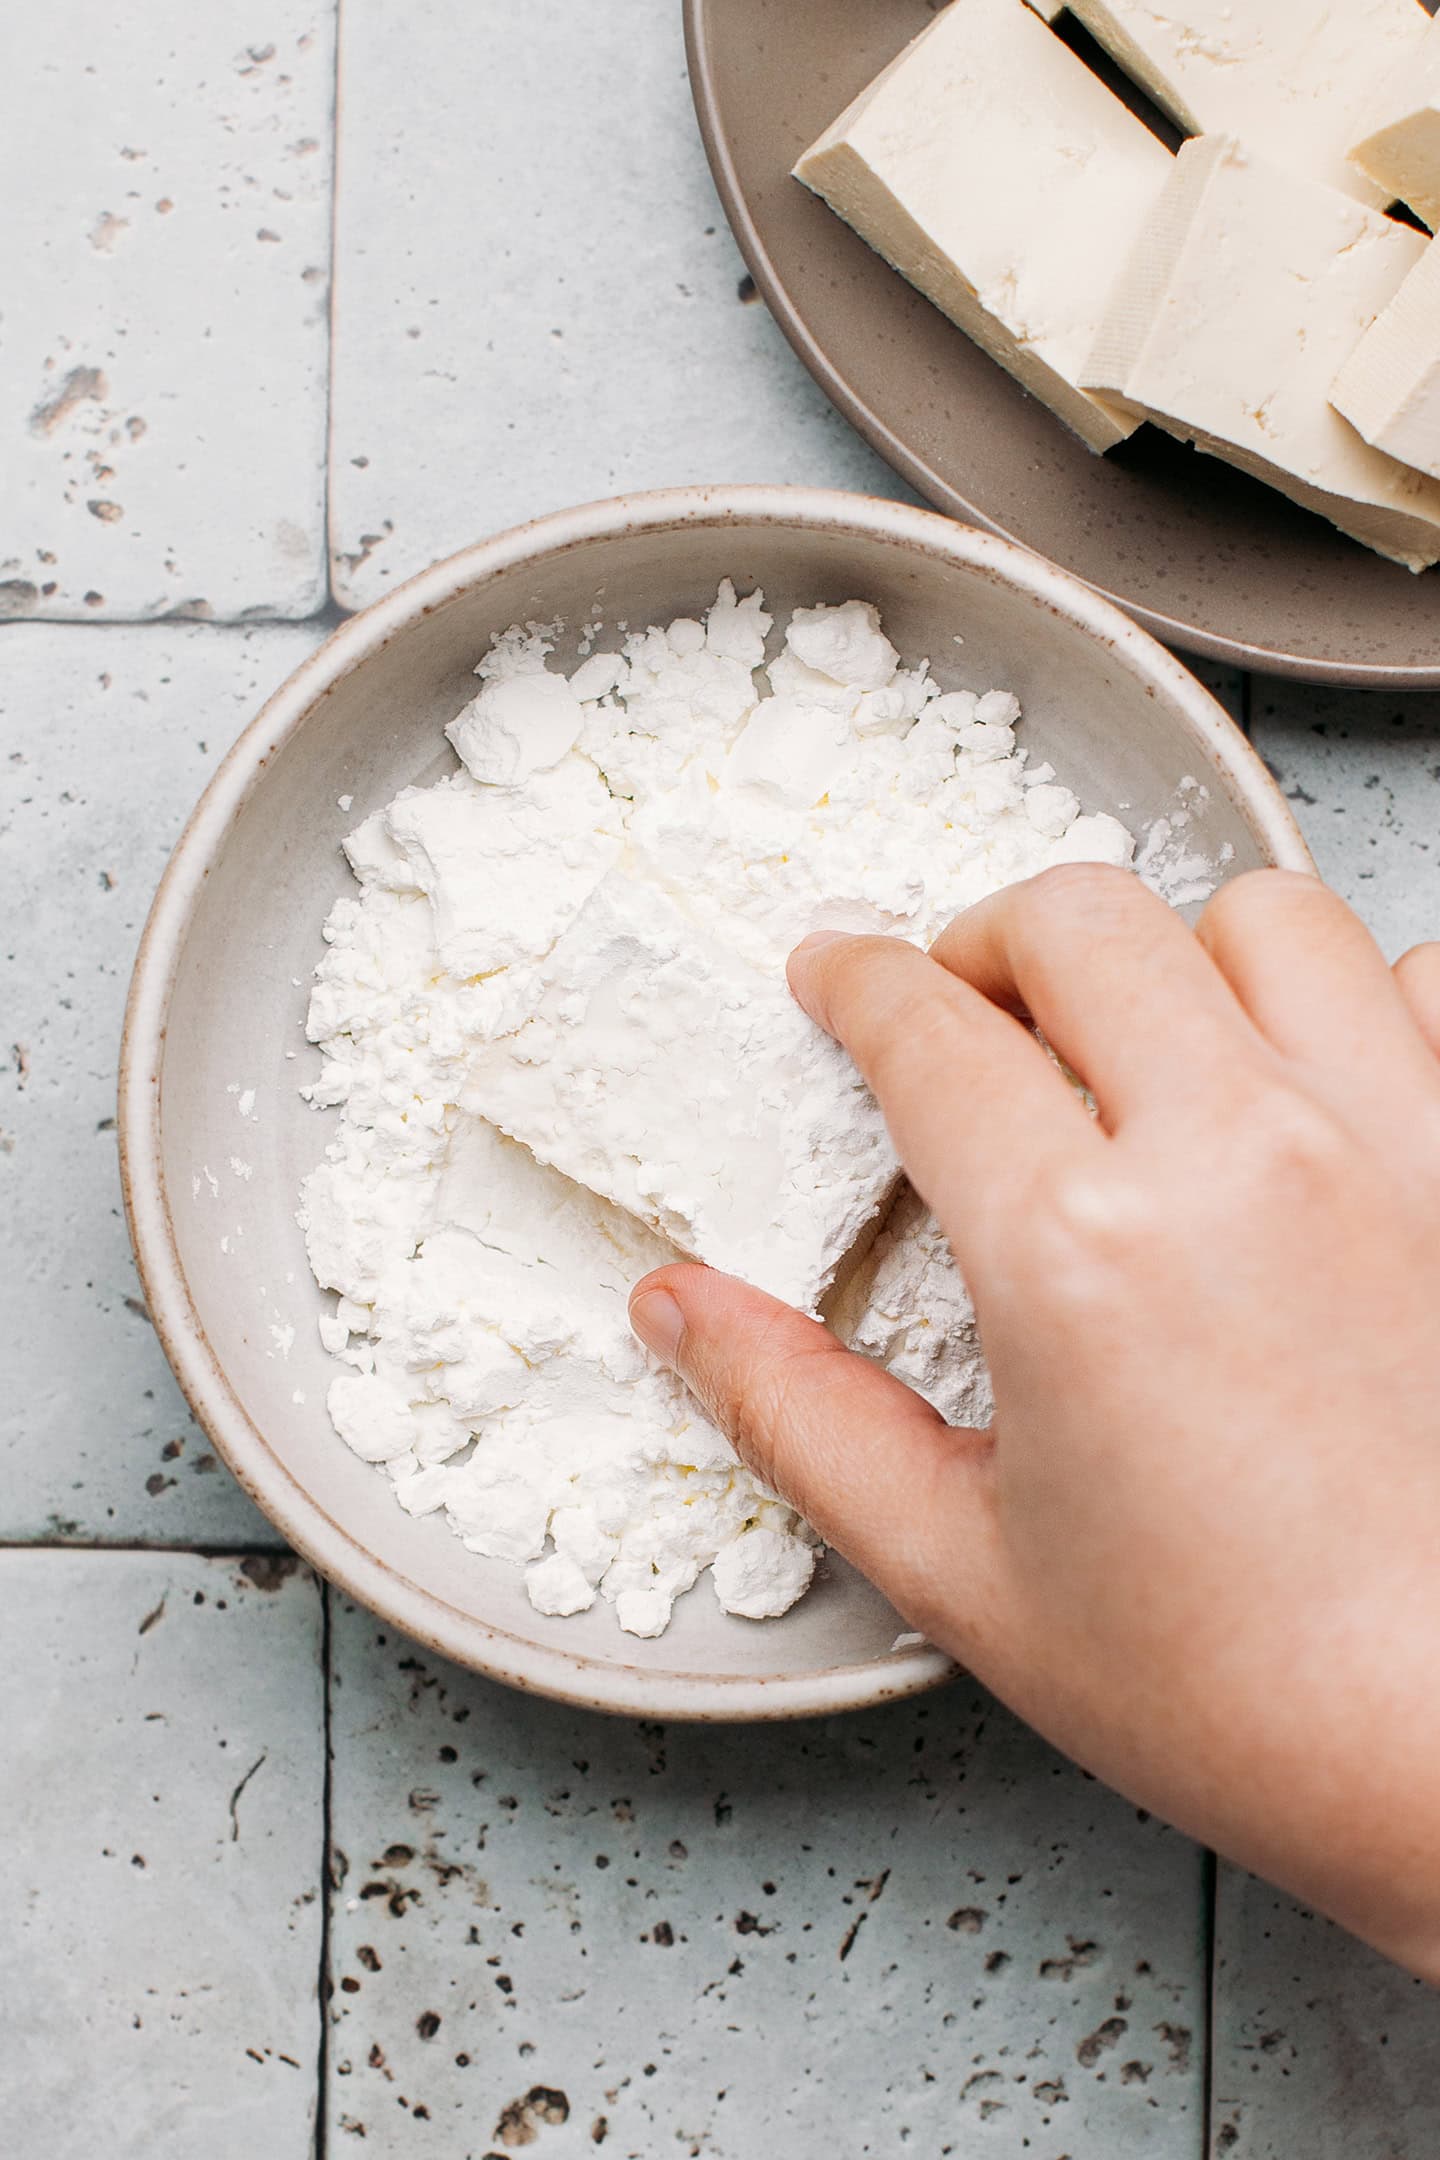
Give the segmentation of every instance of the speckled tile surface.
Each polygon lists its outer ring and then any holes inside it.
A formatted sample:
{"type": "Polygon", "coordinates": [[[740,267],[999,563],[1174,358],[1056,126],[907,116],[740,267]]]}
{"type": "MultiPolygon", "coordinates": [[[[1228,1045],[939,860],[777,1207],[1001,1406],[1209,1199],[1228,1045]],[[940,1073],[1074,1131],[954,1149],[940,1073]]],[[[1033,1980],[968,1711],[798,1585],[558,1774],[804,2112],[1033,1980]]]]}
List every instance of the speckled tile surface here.
{"type": "Polygon", "coordinates": [[[192,1422],[144,1311],[122,1214],[114,1130],[116,1060],[129,970],[155,885],[198,792],[244,722],[319,640],[315,627],[271,625],[232,630],[185,624],[97,627],[11,624],[0,630],[0,845],[20,873],[0,927],[0,1272],[24,1319],[10,1339],[0,1410],[0,1539],[44,1537],[182,1543],[278,1543],[192,1422]]]}
{"type": "Polygon", "coordinates": [[[9,10],[0,101],[0,191],[12,208],[11,257],[0,364],[0,615],[119,620],[179,613],[219,619],[307,615],[322,603],[333,92],[334,0],[152,0],[139,21],[100,0],[70,0],[63,10],[9,10]]]}
{"type": "Polygon", "coordinates": [[[322,1606],[315,1581],[291,1559],[217,1560],[185,1554],[0,1552],[0,1627],[11,1650],[0,1679],[0,1808],[6,1828],[0,1867],[0,2001],[4,2001],[4,2149],[19,2160],[188,2160],[304,2160],[312,2149],[317,2080],[322,1909],[317,1872],[323,1839],[322,1606]]]}
{"type": "Polygon", "coordinates": [[[421,1653],[338,1599],[333,1624],[332,2126],[381,2156],[411,2151],[419,2107],[455,2151],[520,2142],[514,2126],[533,2117],[557,2160],[601,2146],[620,2157],[677,2150],[742,2160],[775,2142],[795,2154],[1008,2151],[1098,2156],[1201,2153],[1205,1931],[1201,1857],[1194,1847],[1082,1777],[968,1682],[878,1714],[753,1729],[625,1724],[518,1697],[421,1653]]]}
{"type": "Polygon", "coordinates": [[[904,485],[832,411],[751,291],[710,181],[690,106],[677,0],[549,0],[542,11],[489,0],[398,10],[386,0],[346,0],[341,29],[341,121],[331,479],[332,580],[342,605],[362,606],[438,556],[548,509],[640,488],[694,481],[808,481],[910,499],[904,485]]]}
{"type": "MultiPolygon", "coordinates": [[[[334,9],[297,0],[154,7],[135,25],[80,1],[14,18],[0,82],[0,162],[16,204],[0,366],[0,613],[0,647],[0,1270],[9,1293],[0,1428],[0,1623],[14,1648],[0,1692],[4,2144],[31,2160],[255,2160],[255,2155],[635,2156],[1033,2155],[1035,2160],[1428,2160],[1440,2145],[1434,2000],[1249,1879],[1223,1874],[1214,1925],[1202,1856],[1064,1765],[969,1685],[871,1717],[758,1731],[612,1724],[499,1690],[430,1659],[277,1560],[277,1542],[191,1424],[145,1316],[124,1237],[110,1124],[124,980],[156,878],[198,790],[239,727],[324,633],[325,570],[326,489],[336,598],[352,608],[476,535],[583,496],[689,478],[799,480],[899,494],[903,488],[827,408],[752,295],[714,199],[689,110],[674,0],[344,3],[336,346],[327,371],[334,9]],[[254,624],[143,622],[180,609],[254,624]]],[[[1277,770],[1322,865],[1393,951],[1440,928],[1440,700],[1318,692],[1200,670],[1277,770]]]]}
{"type": "Polygon", "coordinates": [[[1241,1871],[1222,1867],[1217,1888],[1211,2152],[1214,2160],[1425,2160],[1440,2151],[1440,1997],[1325,1922],[1241,1871]]]}
{"type": "Polygon", "coordinates": [[[1392,959],[1416,941],[1440,936],[1440,696],[1335,691],[1256,679],[1251,696],[1251,735],[1289,798],[1323,874],[1366,920],[1392,959]]]}

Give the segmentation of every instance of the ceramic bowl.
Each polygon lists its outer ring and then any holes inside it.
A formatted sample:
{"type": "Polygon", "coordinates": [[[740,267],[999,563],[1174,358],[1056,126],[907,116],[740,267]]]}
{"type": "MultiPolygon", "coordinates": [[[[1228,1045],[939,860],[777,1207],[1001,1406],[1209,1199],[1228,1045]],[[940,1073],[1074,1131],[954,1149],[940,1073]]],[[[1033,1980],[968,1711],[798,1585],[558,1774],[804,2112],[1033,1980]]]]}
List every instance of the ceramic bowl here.
{"type": "Polygon", "coordinates": [[[131,1228],[153,1322],[195,1415],[244,1488],[303,1556],[348,1593],[433,1649],[506,1682],[593,1707],[655,1717],[760,1718],[832,1712],[918,1691],[950,1670],[936,1649],[895,1643],[905,1627],[881,1595],[836,1556],[826,1557],[812,1593],[780,1621],[758,1624],[723,1615],[703,1578],[658,1641],[624,1636],[606,1603],[575,1619],[544,1619],[528,1606],[519,1569],[468,1554],[439,1519],[407,1517],[383,1477],[337,1440],[323,1408],[331,1366],[314,1325],[322,1307],[295,1219],[299,1180],[322,1154],[328,1124],[297,1092],[317,1064],[302,1027],[326,912],[350,884],[340,836],[406,784],[431,782],[452,764],[441,730],[473,693],[473,667],[494,631],[526,618],[581,625],[598,602],[608,623],[642,624],[702,612],[722,577],[763,588],[773,609],[860,596],[880,604],[888,633],[909,661],[928,656],[946,687],[1012,687],[1024,704],[1023,738],[1093,809],[1121,807],[1134,828],[1166,810],[1187,776],[1207,787],[1196,843],[1237,870],[1269,863],[1310,866],[1290,813],[1256,754],[1206,691],[1160,646],[1076,580],[1010,544],[917,508],[834,493],[762,487],[675,490],[571,509],[483,543],[430,569],[342,627],[288,680],[243,733],[203,795],[163,877],[142,942],[128,1004],[119,1100],[122,1161],[131,1228]]]}

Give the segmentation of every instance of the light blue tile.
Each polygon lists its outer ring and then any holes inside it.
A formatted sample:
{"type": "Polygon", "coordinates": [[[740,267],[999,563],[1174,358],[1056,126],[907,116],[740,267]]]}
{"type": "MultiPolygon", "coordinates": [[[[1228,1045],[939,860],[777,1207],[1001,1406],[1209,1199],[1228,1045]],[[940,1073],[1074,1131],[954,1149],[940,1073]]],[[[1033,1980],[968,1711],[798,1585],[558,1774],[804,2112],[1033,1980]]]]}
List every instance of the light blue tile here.
{"type": "Polygon", "coordinates": [[[369,602],[436,557],[547,510],[636,489],[689,482],[796,481],[915,498],[826,402],[758,300],[741,297],[745,271],[709,178],[687,83],[678,0],[637,0],[601,7],[565,0],[537,14],[502,0],[453,0],[400,11],[384,0],[347,0],[341,23],[341,126],[331,470],[332,573],[337,597],[351,607],[369,602]]]}
{"type": "Polygon", "coordinates": [[[142,29],[104,0],[68,0],[65,8],[10,11],[0,85],[0,195],[33,208],[6,233],[5,330],[0,357],[0,615],[87,620],[145,620],[175,612],[222,620],[311,614],[325,599],[324,521],[335,0],[148,1],[142,29]]]}
{"type": "Polygon", "coordinates": [[[144,1310],[121,1208],[113,1119],[121,1019],[134,950],[165,860],[211,770],[271,689],[313,649],[321,633],[313,625],[224,630],[196,625],[85,627],[15,624],[0,629],[0,825],[3,829],[4,922],[0,930],[0,1270],[9,1298],[7,1382],[0,1404],[0,1538],[64,1537],[181,1543],[278,1542],[193,1425],[144,1310]]]}
{"type": "Polygon", "coordinates": [[[1419,940],[1440,936],[1440,697],[1321,689],[1256,679],[1252,700],[1252,735],[1290,801],[1324,876],[1366,920],[1391,958],[1419,940]]]}
{"type": "Polygon", "coordinates": [[[94,2160],[310,2160],[316,2099],[324,1782],[320,1595],[313,1579],[290,1560],[235,1563],[182,1554],[0,1552],[0,1627],[10,1651],[0,1675],[0,1804],[6,1828],[0,1868],[0,1999],[5,2003],[3,2145],[18,2160],[94,2160]]]}
{"type": "Polygon", "coordinates": [[[1222,1868],[1218,1885],[1212,2126],[1212,2160],[1418,2160],[1440,2151],[1440,1997],[1336,1928],[1240,1870],[1222,1868]]]}
{"type": "Polygon", "coordinates": [[[376,2159],[415,2151],[420,2108],[438,2145],[478,2153],[506,2148],[531,2127],[544,2154],[689,2152],[740,2160],[771,2149],[801,2155],[1067,2153],[1073,2160],[1186,2159],[1201,2152],[1204,1932],[1202,1861],[1195,1849],[1064,1763],[970,1683],[873,1715],[754,1728],[620,1723],[508,1692],[440,1662],[337,1599],[334,1619],[331,2147],[376,2159]]]}

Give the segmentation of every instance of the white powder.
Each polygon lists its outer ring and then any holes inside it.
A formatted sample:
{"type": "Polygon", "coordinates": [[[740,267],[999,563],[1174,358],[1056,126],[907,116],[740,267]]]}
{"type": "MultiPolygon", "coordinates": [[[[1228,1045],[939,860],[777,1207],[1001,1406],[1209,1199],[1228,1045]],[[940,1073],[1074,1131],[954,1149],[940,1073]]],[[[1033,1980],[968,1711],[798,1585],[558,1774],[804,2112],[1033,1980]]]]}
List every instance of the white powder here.
{"type": "Polygon", "coordinates": [[[1171,906],[1178,908],[1201,904],[1215,891],[1219,873],[1233,860],[1234,848],[1225,842],[1214,858],[1204,854],[1195,846],[1191,834],[1197,812],[1209,801],[1209,790],[1191,776],[1181,780],[1170,812],[1154,820],[1145,831],[1134,865],[1143,881],[1171,906]]]}
{"type": "MultiPolygon", "coordinates": [[[[440,1510],[470,1550],[519,1563],[538,1610],[569,1615],[605,1597],[629,1632],[656,1635],[703,1568],[725,1610],[757,1619],[785,1611],[811,1580],[814,1533],[746,1471],[675,1380],[650,1363],[627,1326],[626,1294],[639,1275],[686,1250],[814,1306],[898,1174],[877,1110],[844,1056],[797,1008],[782,985],[785,954],[811,928],[880,929],[926,943],[960,907],[1058,860],[1130,861],[1131,838],[1015,750],[1016,701],[1006,693],[941,692],[924,664],[904,669],[867,604],[797,610],[767,668],[764,600],[724,585],[707,616],[627,635],[619,652],[590,651],[567,677],[546,666],[559,626],[512,627],[479,665],[482,691],[447,729],[463,768],[426,790],[407,789],[345,842],[359,888],[331,910],[307,1026],[324,1057],[310,1100],[340,1113],[324,1162],[304,1182],[301,1218],[316,1279],[339,1298],[320,1335],[342,1367],[328,1394],[332,1421],[354,1451],[383,1467],[410,1513],[440,1510]]],[[[953,1421],[984,1421],[990,1400],[968,1298],[936,1224],[904,1187],[883,1229],[827,1295],[841,1337],[915,1385],[953,1421]]]]}
{"type": "Polygon", "coordinates": [[[953,1425],[984,1427],[994,1413],[990,1379],[981,1353],[973,1305],[940,1226],[911,1187],[904,1184],[877,1238],[838,1286],[826,1310],[830,1324],[844,1343],[881,1363],[933,1405],[953,1425]]]}

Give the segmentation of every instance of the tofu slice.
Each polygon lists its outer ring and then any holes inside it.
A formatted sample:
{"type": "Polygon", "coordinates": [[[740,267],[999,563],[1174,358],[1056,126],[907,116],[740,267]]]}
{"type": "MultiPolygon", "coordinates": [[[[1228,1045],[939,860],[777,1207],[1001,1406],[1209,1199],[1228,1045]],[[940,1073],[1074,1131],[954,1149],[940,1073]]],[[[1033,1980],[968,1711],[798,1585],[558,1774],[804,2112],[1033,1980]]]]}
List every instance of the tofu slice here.
{"type": "Polygon", "coordinates": [[[1373,87],[1383,72],[1419,63],[1431,23],[1415,0],[1182,0],[1069,0],[1072,11],[1131,78],[1189,134],[1226,133],[1256,144],[1270,161],[1383,209],[1393,193],[1349,160],[1348,153],[1363,129],[1373,87]]]}
{"type": "Polygon", "coordinates": [[[1124,440],[1136,423],[1079,384],[1109,287],[1144,225],[1172,165],[1170,154],[1022,0],[954,0],[804,154],[793,171],[894,267],[1098,452],[1124,440]]]}
{"type": "Polygon", "coordinates": [[[1342,363],[1415,266],[1427,244],[1420,235],[1332,190],[1261,161],[1229,137],[1205,137],[1183,145],[1156,214],[1116,291],[1084,380],[1180,438],[1262,479],[1379,552],[1418,570],[1440,558],[1440,486],[1367,444],[1329,402],[1342,363]]]}
{"type": "Polygon", "coordinates": [[[1334,406],[1376,450],[1440,481],[1440,240],[1435,240],[1338,372],[1332,392],[1334,406]]]}
{"type": "Polygon", "coordinates": [[[1402,201],[1434,231],[1440,228],[1440,20],[1430,22],[1419,57],[1407,53],[1389,69],[1370,102],[1370,130],[1350,151],[1351,160],[1379,189],[1384,201],[1402,201]]]}
{"type": "Polygon", "coordinates": [[[637,1216],[697,1258],[740,1276],[805,1310],[813,1310],[847,1250],[888,1199],[899,1170],[880,1110],[845,1052],[799,1010],[780,971],[754,967],[688,919],[663,891],[615,871],[600,885],[544,960],[484,986],[490,1008],[477,1012],[460,1107],[493,1123],[572,1179],[637,1216]]]}

